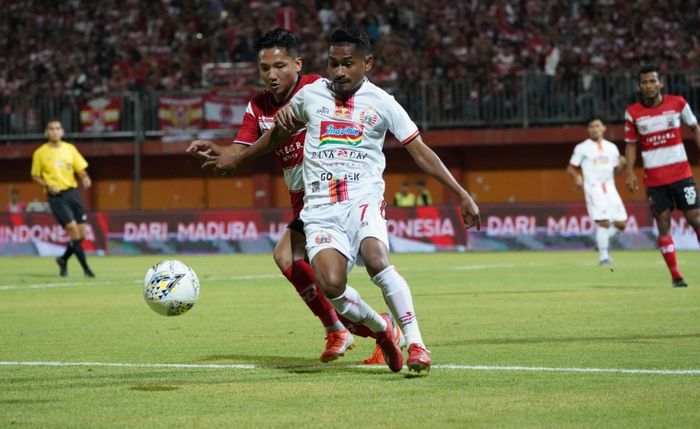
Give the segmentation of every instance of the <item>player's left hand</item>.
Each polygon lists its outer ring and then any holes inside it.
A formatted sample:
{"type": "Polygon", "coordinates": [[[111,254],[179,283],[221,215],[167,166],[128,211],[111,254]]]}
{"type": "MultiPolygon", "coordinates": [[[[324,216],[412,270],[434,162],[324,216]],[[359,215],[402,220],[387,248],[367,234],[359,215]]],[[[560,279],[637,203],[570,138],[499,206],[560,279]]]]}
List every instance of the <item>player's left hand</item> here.
{"type": "Polygon", "coordinates": [[[472,226],[476,226],[477,231],[480,231],[481,224],[480,213],[479,208],[471,197],[472,196],[467,197],[462,199],[460,203],[461,211],[464,222],[467,229],[471,228],[472,226]]]}
{"type": "Polygon", "coordinates": [[[289,133],[293,133],[295,126],[295,121],[290,105],[285,105],[277,111],[275,115],[275,119],[276,125],[285,131],[289,133]]]}
{"type": "Polygon", "coordinates": [[[220,148],[211,141],[207,140],[193,140],[184,151],[196,158],[204,160],[210,160],[213,156],[220,155],[221,151],[220,148]]]}
{"type": "Polygon", "coordinates": [[[219,177],[223,177],[234,172],[238,167],[240,163],[240,156],[237,154],[224,154],[226,155],[213,156],[202,164],[202,168],[211,168],[214,174],[219,177]]]}
{"type": "Polygon", "coordinates": [[[92,183],[90,177],[86,175],[87,176],[82,177],[82,184],[85,190],[90,188],[92,183]]]}

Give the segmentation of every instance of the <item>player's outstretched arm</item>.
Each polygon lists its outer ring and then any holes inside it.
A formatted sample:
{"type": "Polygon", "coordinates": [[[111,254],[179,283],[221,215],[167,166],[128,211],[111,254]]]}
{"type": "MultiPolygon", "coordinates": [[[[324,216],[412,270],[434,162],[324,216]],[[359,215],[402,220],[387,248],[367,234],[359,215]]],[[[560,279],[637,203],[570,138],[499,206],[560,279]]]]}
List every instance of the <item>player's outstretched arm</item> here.
{"type": "Polygon", "coordinates": [[[626,185],[629,191],[633,193],[639,188],[638,180],[634,172],[634,164],[635,166],[637,148],[635,143],[628,142],[625,147],[626,169],[626,185]]]}
{"type": "Polygon", "coordinates": [[[213,156],[218,156],[225,152],[225,146],[220,146],[212,141],[208,140],[193,140],[185,150],[185,153],[189,153],[191,155],[196,158],[208,160],[213,156]]]}
{"type": "Polygon", "coordinates": [[[459,196],[462,215],[467,228],[474,226],[479,230],[481,225],[479,208],[469,194],[457,181],[434,151],[427,146],[419,135],[405,146],[409,153],[421,170],[430,175],[459,196]]]}
{"type": "MultiPolygon", "coordinates": [[[[202,168],[206,168],[211,167],[216,175],[221,176],[232,173],[242,165],[251,159],[271,151],[289,139],[290,135],[286,132],[278,127],[274,127],[267,131],[252,145],[236,151],[235,153],[224,153],[218,156],[213,156],[208,160],[203,163],[202,168]]],[[[240,145],[233,145],[236,146],[244,147],[240,145]]]]}

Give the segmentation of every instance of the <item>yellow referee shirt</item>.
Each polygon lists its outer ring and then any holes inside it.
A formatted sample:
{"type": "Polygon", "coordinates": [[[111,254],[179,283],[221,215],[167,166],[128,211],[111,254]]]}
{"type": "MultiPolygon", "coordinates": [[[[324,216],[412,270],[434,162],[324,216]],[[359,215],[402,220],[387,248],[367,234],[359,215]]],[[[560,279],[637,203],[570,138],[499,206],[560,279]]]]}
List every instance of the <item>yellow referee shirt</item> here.
{"type": "Polygon", "coordinates": [[[50,186],[54,187],[61,191],[64,191],[71,188],[77,188],[77,182],[74,174],[81,174],[89,165],[73,144],[62,141],[56,147],[52,146],[48,141],[34,151],[32,160],[31,175],[34,177],[40,177],[50,186]]]}

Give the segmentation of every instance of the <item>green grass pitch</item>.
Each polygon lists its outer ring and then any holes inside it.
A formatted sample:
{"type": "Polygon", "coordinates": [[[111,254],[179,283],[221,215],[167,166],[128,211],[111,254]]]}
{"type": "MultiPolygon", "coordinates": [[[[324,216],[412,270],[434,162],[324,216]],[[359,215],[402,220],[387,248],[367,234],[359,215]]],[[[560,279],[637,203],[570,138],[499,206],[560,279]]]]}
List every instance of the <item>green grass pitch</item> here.
{"type": "MultiPolygon", "coordinates": [[[[76,261],[71,259],[69,278],[59,278],[52,258],[0,258],[0,427],[72,428],[103,427],[133,428],[180,427],[223,428],[462,428],[467,427],[542,428],[700,428],[700,252],[678,252],[681,270],[691,287],[673,290],[665,264],[657,252],[614,252],[615,272],[597,266],[595,252],[490,253],[393,255],[393,262],[411,285],[420,325],[435,365],[429,374],[416,377],[392,373],[385,367],[363,368],[356,364],[372,351],[372,341],[358,338],[358,347],[339,360],[325,365],[317,361],[324,343],[322,327],[276,269],[270,255],[176,256],[196,270],[202,283],[200,299],[191,312],[171,319],[152,312],[142,300],[142,279],[149,266],[166,256],[90,257],[97,279],[83,279],[76,261]]],[[[357,267],[349,280],[378,311],[386,308],[379,291],[357,267]]]]}

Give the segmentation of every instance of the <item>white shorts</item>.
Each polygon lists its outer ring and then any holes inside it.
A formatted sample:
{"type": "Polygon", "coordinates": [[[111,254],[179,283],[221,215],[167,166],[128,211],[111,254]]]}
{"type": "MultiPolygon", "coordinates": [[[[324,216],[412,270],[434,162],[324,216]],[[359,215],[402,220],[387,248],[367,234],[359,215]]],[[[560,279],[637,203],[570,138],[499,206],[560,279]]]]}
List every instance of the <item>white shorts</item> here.
{"type": "Polygon", "coordinates": [[[587,210],[590,218],[595,221],[626,221],[627,215],[624,205],[618,192],[614,184],[602,183],[586,188],[585,193],[587,210]]]}
{"type": "Polygon", "coordinates": [[[304,223],[304,229],[306,237],[306,250],[311,261],[319,251],[328,248],[333,248],[342,253],[348,260],[350,268],[355,263],[362,265],[361,261],[358,257],[362,241],[366,238],[373,237],[383,242],[389,250],[389,242],[386,221],[384,215],[384,201],[381,197],[368,196],[333,204],[329,204],[317,206],[305,206],[301,213],[301,218],[304,223]]]}

